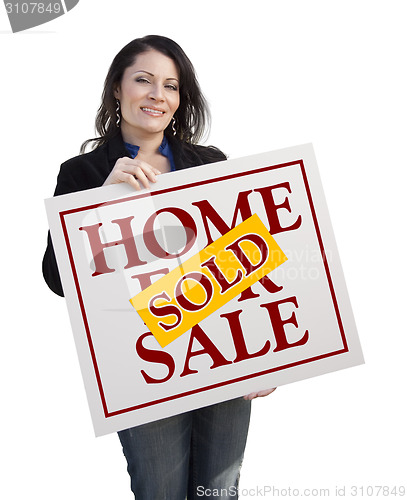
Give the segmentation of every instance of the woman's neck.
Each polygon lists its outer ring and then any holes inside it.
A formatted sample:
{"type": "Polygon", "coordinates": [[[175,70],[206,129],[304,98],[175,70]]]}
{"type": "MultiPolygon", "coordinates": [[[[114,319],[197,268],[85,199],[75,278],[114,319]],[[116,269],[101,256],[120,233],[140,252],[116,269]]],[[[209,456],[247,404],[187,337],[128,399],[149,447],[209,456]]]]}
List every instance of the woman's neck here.
{"type": "Polygon", "coordinates": [[[121,133],[122,131],[123,140],[128,143],[139,147],[141,152],[148,156],[157,153],[162,142],[163,141],[164,133],[162,132],[155,134],[151,134],[144,136],[132,133],[128,133],[127,131],[122,128],[121,133]]]}

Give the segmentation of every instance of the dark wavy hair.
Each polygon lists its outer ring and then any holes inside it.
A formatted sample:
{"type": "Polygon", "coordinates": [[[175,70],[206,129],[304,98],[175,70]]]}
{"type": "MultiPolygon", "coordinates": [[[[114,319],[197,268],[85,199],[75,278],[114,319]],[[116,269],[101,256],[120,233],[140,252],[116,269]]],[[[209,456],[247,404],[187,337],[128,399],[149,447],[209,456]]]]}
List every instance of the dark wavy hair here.
{"type": "MultiPolygon", "coordinates": [[[[150,50],[155,50],[172,59],[178,69],[180,80],[179,90],[180,94],[180,104],[175,114],[175,127],[178,139],[187,143],[197,144],[204,135],[210,121],[210,115],[207,103],[202,93],[198,83],[193,65],[180,46],[172,40],[166,37],[155,35],[149,35],[142,38],[135,39],[125,46],[114,58],[105,80],[101,103],[96,116],[95,125],[95,131],[99,136],[93,139],[89,139],[82,144],[80,153],[84,153],[88,143],[93,143],[93,149],[102,145],[119,132],[116,123],[116,101],[114,95],[114,89],[121,81],[125,70],[134,63],[137,56],[150,50]]],[[[172,135],[173,131],[170,123],[163,133],[172,135]]]]}

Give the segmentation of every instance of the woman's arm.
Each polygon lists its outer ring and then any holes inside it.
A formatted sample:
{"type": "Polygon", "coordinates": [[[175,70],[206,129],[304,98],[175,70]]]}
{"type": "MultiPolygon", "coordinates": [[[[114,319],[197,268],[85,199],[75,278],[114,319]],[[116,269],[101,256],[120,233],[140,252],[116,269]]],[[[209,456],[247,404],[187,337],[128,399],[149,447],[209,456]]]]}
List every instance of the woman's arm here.
{"type": "MultiPolygon", "coordinates": [[[[54,196],[66,194],[110,184],[125,182],[132,185],[137,191],[149,186],[149,182],[155,182],[156,176],[161,172],[145,162],[127,157],[118,158],[113,168],[108,164],[107,153],[101,148],[92,154],[86,155],[81,155],[70,160],[61,165],[54,196]]],[[[63,290],[51,237],[48,232],[48,241],[42,264],[43,276],[50,289],[59,296],[64,296],[63,290]]]]}
{"type": "MultiPolygon", "coordinates": [[[[51,237],[49,230],[48,232],[47,247],[43,258],[42,267],[43,276],[48,286],[53,292],[62,297],[64,296],[62,285],[56,259],[51,237]]],[[[57,180],[57,185],[54,194],[54,196],[70,193],[80,190],[80,175],[78,181],[72,173],[72,168],[69,168],[68,162],[61,165],[60,171],[57,180]]],[[[76,170],[80,173],[80,168],[76,170]]]]}
{"type": "Polygon", "coordinates": [[[52,291],[58,295],[62,297],[64,296],[62,285],[58,269],[55,255],[51,238],[50,232],[48,232],[48,236],[47,247],[43,259],[42,266],[42,270],[44,278],[47,284],[52,291]]]}

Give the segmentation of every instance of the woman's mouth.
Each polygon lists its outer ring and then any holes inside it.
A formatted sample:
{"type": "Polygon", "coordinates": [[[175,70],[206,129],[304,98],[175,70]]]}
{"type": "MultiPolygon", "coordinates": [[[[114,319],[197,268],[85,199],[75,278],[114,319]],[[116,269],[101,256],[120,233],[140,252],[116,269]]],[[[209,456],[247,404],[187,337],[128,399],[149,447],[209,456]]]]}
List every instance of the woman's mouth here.
{"type": "Polygon", "coordinates": [[[151,116],[162,116],[164,113],[164,111],[157,109],[146,107],[141,107],[141,110],[147,114],[151,116]]]}

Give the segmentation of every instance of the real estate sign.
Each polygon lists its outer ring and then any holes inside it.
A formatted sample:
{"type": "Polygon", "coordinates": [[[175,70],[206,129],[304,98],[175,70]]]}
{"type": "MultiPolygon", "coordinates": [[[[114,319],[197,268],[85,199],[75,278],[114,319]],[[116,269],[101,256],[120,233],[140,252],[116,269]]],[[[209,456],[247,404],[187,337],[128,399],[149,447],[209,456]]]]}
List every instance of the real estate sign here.
{"type": "Polygon", "coordinates": [[[135,192],[128,185],[115,185],[70,194],[46,200],[49,222],[96,434],[101,435],[225,400],[362,363],[362,354],[312,146],[306,145],[207,165],[162,175],[152,189],[135,192]]]}

